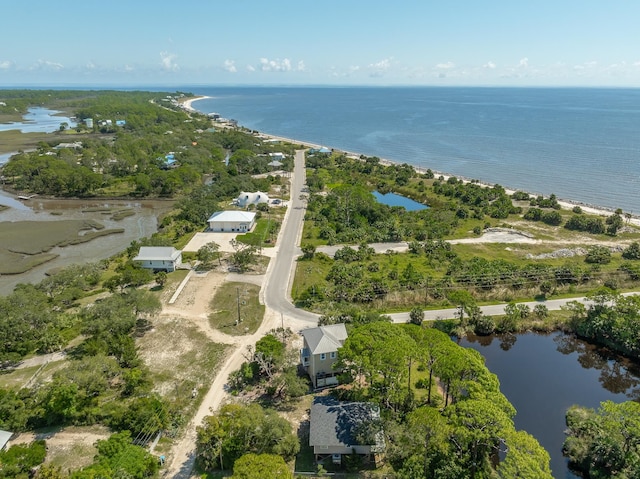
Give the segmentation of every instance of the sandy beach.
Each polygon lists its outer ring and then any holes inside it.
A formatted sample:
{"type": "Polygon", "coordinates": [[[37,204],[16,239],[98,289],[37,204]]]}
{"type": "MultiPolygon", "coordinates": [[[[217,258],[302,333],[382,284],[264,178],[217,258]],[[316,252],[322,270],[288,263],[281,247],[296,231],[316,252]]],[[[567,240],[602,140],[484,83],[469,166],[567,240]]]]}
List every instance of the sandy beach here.
{"type": "MultiPolygon", "coordinates": [[[[330,146],[318,144],[280,136],[264,132],[259,132],[261,137],[290,143],[296,145],[300,145],[305,148],[313,148],[317,149],[325,147],[337,152],[343,153],[348,156],[357,159],[364,155],[360,153],[347,151],[330,147],[330,146]]],[[[558,202],[563,209],[570,210],[578,206],[586,213],[600,216],[607,217],[614,213],[613,209],[590,204],[586,204],[568,199],[562,199],[558,198],[558,202]]],[[[204,113],[192,107],[192,105],[195,101],[212,98],[207,96],[197,96],[199,97],[190,98],[181,103],[184,109],[191,112],[204,113]]],[[[453,176],[465,182],[476,181],[469,178],[464,177],[457,175],[452,175],[434,170],[431,170],[437,178],[442,176],[445,180],[453,176]]],[[[402,164],[402,162],[380,158],[380,162],[388,166],[402,164]]],[[[635,215],[628,221],[633,225],[640,226],[640,217],[635,215]]],[[[426,173],[427,169],[411,165],[418,173],[422,174],[426,173]]],[[[508,194],[512,194],[519,190],[515,190],[502,185],[508,194]]],[[[480,185],[493,188],[494,184],[483,182],[479,182],[480,185]]],[[[530,192],[526,192],[533,196],[538,196],[530,192]]]]}

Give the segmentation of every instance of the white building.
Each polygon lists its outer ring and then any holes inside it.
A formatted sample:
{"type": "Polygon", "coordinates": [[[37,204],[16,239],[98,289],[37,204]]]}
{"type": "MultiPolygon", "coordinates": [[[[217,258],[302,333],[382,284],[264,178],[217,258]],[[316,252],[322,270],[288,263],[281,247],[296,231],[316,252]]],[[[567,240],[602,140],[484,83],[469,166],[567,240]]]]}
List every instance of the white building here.
{"type": "Polygon", "coordinates": [[[7,444],[11,439],[13,435],[13,433],[8,431],[2,430],[0,430],[0,451],[4,450],[7,444]]]}
{"type": "Polygon", "coordinates": [[[208,220],[210,230],[216,232],[249,232],[255,224],[256,220],[256,213],[243,211],[220,211],[211,215],[211,216],[208,220]]]}
{"type": "Polygon", "coordinates": [[[141,247],[139,253],[133,260],[140,263],[142,268],[158,271],[174,272],[182,263],[182,252],[172,247],[141,247]]]}
{"type": "Polygon", "coordinates": [[[246,207],[250,205],[256,205],[262,203],[269,203],[269,198],[267,194],[262,192],[243,192],[238,196],[234,202],[236,204],[240,207],[246,207]]]}

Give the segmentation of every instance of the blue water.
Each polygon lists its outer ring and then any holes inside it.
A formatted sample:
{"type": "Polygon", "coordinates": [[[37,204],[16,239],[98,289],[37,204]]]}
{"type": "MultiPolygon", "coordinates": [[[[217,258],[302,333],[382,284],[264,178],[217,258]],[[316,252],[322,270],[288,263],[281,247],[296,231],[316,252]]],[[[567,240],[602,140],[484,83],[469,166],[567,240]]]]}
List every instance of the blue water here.
{"type": "Polygon", "coordinates": [[[33,107],[28,109],[28,113],[23,116],[24,121],[20,122],[0,123],[0,131],[19,130],[23,133],[42,132],[49,133],[59,130],[60,124],[66,122],[70,128],[74,128],[77,124],[69,118],[64,116],[54,116],[60,112],[40,107],[33,107]]]}
{"type": "Polygon", "coordinates": [[[491,183],[544,195],[554,193],[560,198],[640,214],[640,89],[518,88],[443,88],[431,87],[409,88],[355,88],[259,87],[219,88],[202,87],[189,89],[196,94],[214,97],[195,102],[193,106],[206,113],[216,112],[227,118],[236,119],[240,125],[272,134],[373,156],[491,183]]]}
{"type": "Polygon", "coordinates": [[[404,208],[408,211],[418,211],[423,210],[429,207],[404,196],[393,193],[382,194],[377,191],[374,191],[373,194],[377,202],[385,205],[392,206],[400,206],[404,208]]]}

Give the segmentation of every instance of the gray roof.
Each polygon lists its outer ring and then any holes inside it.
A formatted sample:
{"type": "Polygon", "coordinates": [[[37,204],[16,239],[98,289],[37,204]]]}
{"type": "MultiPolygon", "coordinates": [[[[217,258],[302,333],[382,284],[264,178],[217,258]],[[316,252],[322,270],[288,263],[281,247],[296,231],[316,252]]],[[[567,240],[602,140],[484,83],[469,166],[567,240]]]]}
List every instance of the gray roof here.
{"type": "Polygon", "coordinates": [[[13,433],[8,431],[2,430],[0,430],[0,451],[4,449],[6,445],[13,435],[13,433]]]}
{"type": "Polygon", "coordinates": [[[253,212],[239,211],[229,211],[221,211],[213,213],[208,220],[208,222],[214,221],[219,222],[251,222],[257,214],[253,212]]]}
{"type": "Polygon", "coordinates": [[[311,407],[309,446],[350,447],[358,445],[364,446],[368,445],[372,446],[372,452],[379,452],[384,446],[384,437],[381,429],[374,433],[374,437],[369,444],[359,444],[355,437],[357,429],[380,419],[380,411],[378,406],[372,403],[358,402],[344,402],[338,401],[330,396],[321,396],[315,398],[311,407]]]}
{"type": "Polygon", "coordinates": [[[141,247],[139,253],[133,260],[136,261],[174,261],[180,256],[181,252],[180,250],[177,250],[173,247],[141,247]]]}
{"type": "Polygon", "coordinates": [[[303,336],[311,354],[317,354],[333,352],[337,351],[343,344],[347,337],[346,327],[343,323],[334,324],[307,329],[300,332],[303,336]]]}

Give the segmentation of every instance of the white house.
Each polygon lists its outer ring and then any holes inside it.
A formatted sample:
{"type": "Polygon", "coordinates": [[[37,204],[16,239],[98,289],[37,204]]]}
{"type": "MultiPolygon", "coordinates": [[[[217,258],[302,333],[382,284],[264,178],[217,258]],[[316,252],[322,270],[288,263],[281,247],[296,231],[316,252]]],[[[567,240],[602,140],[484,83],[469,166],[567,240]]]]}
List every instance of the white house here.
{"type": "Polygon", "coordinates": [[[172,247],[141,247],[139,253],[133,260],[140,263],[141,267],[157,271],[174,272],[182,263],[182,252],[172,247]]]}
{"type": "Polygon", "coordinates": [[[256,213],[244,211],[220,211],[211,215],[211,216],[208,220],[210,230],[216,232],[249,232],[255,224],[256,220],[256,213]]]}
{"type": "Polygon", "coordinates": [[[235,199],[234,203],[243,208],[253,204],[256,205],[262,203],[269,203],[269,198],[267,194],[259,191],[257,192],[243,192],[235,199]]]}
{"type": "Polygon", "coordinates": [[[8,442],[9,442],[13,435],[13,433],[8,431],[2,430],[0,430],[0,451],[4,450],[8,442]]]}

